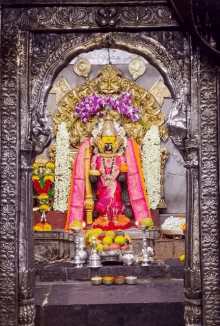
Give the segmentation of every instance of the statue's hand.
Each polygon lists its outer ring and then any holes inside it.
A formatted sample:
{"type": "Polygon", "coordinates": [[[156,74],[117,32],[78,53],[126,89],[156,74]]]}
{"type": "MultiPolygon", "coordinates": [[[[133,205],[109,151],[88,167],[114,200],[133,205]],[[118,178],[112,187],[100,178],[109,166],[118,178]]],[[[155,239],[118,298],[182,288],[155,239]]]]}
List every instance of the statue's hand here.
{"type": "Polygon", "coordinates": [[[126,182],[126,173],[122,172],[121,171],[118,178],[119,182],[126,182]]]}

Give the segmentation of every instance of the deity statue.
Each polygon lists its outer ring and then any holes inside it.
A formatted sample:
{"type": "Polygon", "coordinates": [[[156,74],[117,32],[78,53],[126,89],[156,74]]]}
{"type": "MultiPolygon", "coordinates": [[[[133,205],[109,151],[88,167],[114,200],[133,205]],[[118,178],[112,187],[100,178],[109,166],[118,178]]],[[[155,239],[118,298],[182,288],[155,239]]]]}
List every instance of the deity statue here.
{"type": "MultiPolygon", "coordinates": [[[[134,220],[140,223],[145,218],[151,217],[141,166],[139,147],[135,141],[126,137],[121,130],[117,131],[115,127],[113,118],[107,109],[102,128],[96,131],[96,135],[90,138],[83,143],[78,150],[73,169],[68,211],[67,226],[67,230],[72,221],[77,220],[83,221],[86,217],[86,210],[92,211],[93,221],[93,225],[97,227],[110,227],[126,228],[131,226],[131,221],[134,220]],[[89,150],[90,155],[89,160],[89,172],[86,166],[85,161],[86,153],[89,150]],[[86,178],[89,173],[89,179],[86,178]]],[[[91,215],[87,214],[87,223],[92,224],[91,215]]]]}
{"type": "Polygon", "coordinates": [[[131,226],[132,222],[140,223],[143,219],[151,216],[148,201],[152,207],[152,195],[156,206],[160,194],[160,151],[152,167],[156,171],[153,178],[146,177],[146,165],[149,160],[145,160],[143,165],[144,177],[140,155],[150,158],[143,149],[145,135],[151,128],[156,126],[159,138],[166,139],[167,135],[164,124],[164,117],[153,95],[144,88],[124,77],[119,69],[111,65],[107,65],[102,68],[93,79],[89,79],[83,84],[68,92],[61,100],[57,111],[53,119],[53,132],[56,136],[60,122],[65,122],[69,133],[70,151],[74,153],[74,159],[68,204],[66,230],[69,230],[72,221],[85,221],[94,227],[126,228],[131,226]],[[154,189],[149,188],[147,197],[146,182],[154,185],[154,189]]]}

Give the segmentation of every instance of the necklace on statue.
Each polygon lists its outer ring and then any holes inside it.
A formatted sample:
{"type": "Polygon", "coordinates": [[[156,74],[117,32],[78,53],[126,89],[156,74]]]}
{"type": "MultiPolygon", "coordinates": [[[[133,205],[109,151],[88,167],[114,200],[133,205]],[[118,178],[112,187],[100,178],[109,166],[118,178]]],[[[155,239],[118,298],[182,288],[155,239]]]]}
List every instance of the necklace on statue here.
{"type": "Polygon", "coordinates": [[[115,165],[116,161],[115,157],[108,158],[102,157],[101,158],[101,166],[100,170],[102,174],[102,176],[106,186],[110,186],[112,183],[114,179],[115,169],[116,163],[115,165]],[[107,174],[105,168],[111,168],[111,170],[110,174],[107,174]]]}

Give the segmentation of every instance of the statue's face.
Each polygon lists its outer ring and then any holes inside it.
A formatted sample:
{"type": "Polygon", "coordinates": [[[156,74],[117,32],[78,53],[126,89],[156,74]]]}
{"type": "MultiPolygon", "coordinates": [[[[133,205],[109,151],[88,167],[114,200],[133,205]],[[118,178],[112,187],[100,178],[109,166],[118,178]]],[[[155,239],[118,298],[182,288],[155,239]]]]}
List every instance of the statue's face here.
{"type": "Polygon", "coordinates": [[[121,85],[119,81],[117,76],[113,76],[103,75],[100,79],[98,85],[100,93],[109,94],[119,93],[121,89],[121,85]]]}
{"type": "Polygon", "coordinates": [[[108,137],[104,136],[106,137],[102,137],[102,142],[104,150],[104,152],[108,153],[112,153],[114,144],[115,142],[115,137],[108,137]]]}
{"type": "Polygon", "coordinates": [[[112,143],[105,143],[104,150],[105,153],[112,153],[113,149],[112,143]]]}

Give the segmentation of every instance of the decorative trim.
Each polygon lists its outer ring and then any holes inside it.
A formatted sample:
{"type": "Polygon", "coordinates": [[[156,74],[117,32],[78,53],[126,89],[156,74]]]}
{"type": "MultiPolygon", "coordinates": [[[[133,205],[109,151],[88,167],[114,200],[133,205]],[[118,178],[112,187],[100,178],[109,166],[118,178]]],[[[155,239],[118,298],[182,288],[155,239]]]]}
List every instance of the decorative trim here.
{"type": "Polygon", "coordinates": [[[219,215],[218,182],[218,152],[217,129],[217,102],[216,83],[217,83],[215,70],[210,61],[205,57],[201,57],[200,78],[200,123],[201,127],[200,140],[200,154],[201,158],[200,165],[201,174],[200,191],[201,234],[201,263],[203,294],[203,307],[204,325],[209,325],[216,326],[220,324],[220,277],[219,254],[219,215]]]}
{"type": "Polygon", "coordinates": [[[1,196],[0,215],[0,265],[1,275],[0,279],[1,283],[0,288],[0,313],[2,326],[14,325],[17,318],[17,308],[18,304],[17,300],[18,276],[17,259],[18,261],[17,233],[18,227],[17,223],[18,219],[18,189],[19,185],[17,181],[17,177],[18,158],[16,150],[18,143],[18,135],[17,131],[19,120],[18,114],[17,77],[18,66],[17,63],[18,37],[18,33],[10,33],[5,31],[2,35],[2,46],[1,50],[2,58],[2,65],[3,69],[1,77],[1,115],[0,119],[1,123],[1,147],[0,162],[1,166],[0,191],[1,196]]]}
{"type": "Polygon", "coordinates": [[[150,5],[138,6],[125,6],[121,7],[117,6],[107,6],[103,7],[93,6],[67,6],[63,7],[59,6],[47,7],[23,8],[13,10],[9,8],[5,8],[4,11],[5,16],[4,19],[10,26],[16,26],[21,30],[35,31],[38,30],[71,30],[93,30],[99,28],[132,28],[138,29],[161,27],[179,27],[180,25],[174,17],[173,12],[169,5],[159,4],[155,6],[150,5]]]}
{"type": "MultiPolygon", "coordinates": [[[[2,58],[1,79],[2,95],[1,102],[1,154],[0,158],[1,170],[0,243],[1,271],[0,304],[1,326],[16,325],[19,317],[20,326],[33,325],[34,316],[33,291],[33,282],[34,278],[32,256],[29,251],[33,246],[31,236],[26,242],[23,237],[31,231],[30,222],[28,223],[31,206],[30,194],[32,157],[42,152],[52,139],[45,116],[45,102],[52,83],[52,77],[76,54],[97,48],[108,47],[124,49],[142,55],[160,71],[175,101],[171,120],[171,125],[176,131],[175,117],[182,118],[183,129],[172,136],[178,147],[187,147],[188,189],[189,213],[194,212],[190,221],[191,229],[188,239],[193,242],[187,246],[188,257],[192,257],[194,264],[189,263],[185,271],[185,292],[187,299],[187,308],[185,312],[186,323],[196,326],[201,324],[200,312],[201,282],[203,291],[203,325],[220,325],[219,312],[219,248],[218,225],[218,183],[216,78],[213,66],[203,57],[199,71],[195,53],[189,53],[189,36],[179,31],[179,24],[173,17],[169,7],[156,1],[156,5],[106,6],[104,13],[108,17],[105,21],[99,6],[35,7],[2,8],[3,17],[1,37],[2,43],[2,58]],[[191,78],[199,74],[201,101],[197,97],[197,91],[194,86],[190,95],[189,79],[190,63],[192,68],[191,78]],[[199,235],[197,231],[199,216],[201,220],[201,264],[202,276],[200,272],[200,261],[196,260],[199,255],[199,235]],[[200,162],[197,154],[198,140],[198,120],[201,125],[200,148],[200,162]],[[197,114],[196,103],[200,109],[200,120],[196,118],[197,114]],[[23,265],[20,253],[27,259],[23,265]],[[130,33],[122,32],[125,28],[134,31],[130,33]],[[191,95],[193,100],[190,107],[188,101],[191,95]],[[20,202],[21,214],[17,215],[20,202]],[[174,26],[176,30],[164,30],[174,26]],[[24,66],[28,59],[29,66],[24,66]],[[185,126],[186,112],[188,119],[185,126]],[[164,31],[151,30],[159,28],[164,31]],[[188,139],[184,142],[186,132],[188,139]],[[19,258],[19,274],[17,268],[19,258]],[[200,213],[198,208],[200,200],[200,213]]],[[[29,1],[19,0],[19,5],[29,1]]]]}

